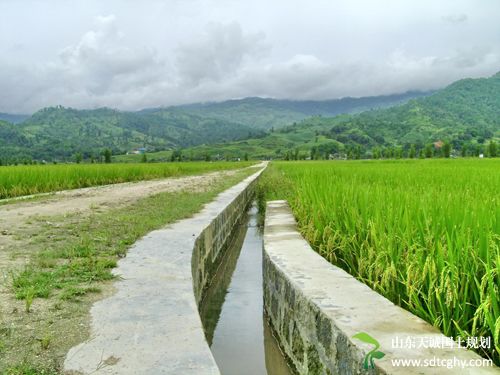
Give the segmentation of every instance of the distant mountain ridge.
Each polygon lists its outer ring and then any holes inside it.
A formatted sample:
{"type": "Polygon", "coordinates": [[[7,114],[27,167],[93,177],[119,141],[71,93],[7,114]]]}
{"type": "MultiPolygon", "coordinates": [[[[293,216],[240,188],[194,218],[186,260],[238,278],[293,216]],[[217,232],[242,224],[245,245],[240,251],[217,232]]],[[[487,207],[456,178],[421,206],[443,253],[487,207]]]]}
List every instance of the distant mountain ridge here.
{"type": "Polygon", "coordinates": [[[79,110],[60,106],[41,109],[28,118],[16,124],[4,121],[0,123],[0,158],[11,160],[22,159],[71,160],[76,153],[82,153],[85,159],[97,155],[105,148],[112,149],[114,154],[122,154],[138,148],[144,148],[149,152],[194,146],[204,144],[211,144],[265,136],[266,132],[303,120],[312,114],[327,115],[342,113],[358,112],[368,108],[377,108],[400,104],[412,98],[427,94],[425,93],[410,92],[396,95],[362,98],[348,98],[325,101],[293,101],[257,98],[249,98],[216,103],[195,104],[172,107],[147,109],[135,112],[128,112],[105,108],[90,110],[79,110]]]}
{"type": "Polygon", "coordinates": [[[242,157],[246,154],[259,158],[281,158],[297,152],[307,155],[314,153],[322,156],[338,153],[348,154],[354,150],[362,156],[370,156],[375,149],[401,149],[407,153],[412,146],[418,151],[437,141],[448,141],[453,149],[465,155],[476,155],[487,151],[487,142],[500,140],[500,72],[488,78],[464,79],[456,82],[428,96],[410,100],[403,104],[389,108],[366,111],[358,114],[340,115],[332,118],[316,116],[307,118],[301,122],[278,129],[265,137],[256,139],[249,139],[218,145],[199,146],[186,151],[196,157],[223,155],[230,158],[242,157]]]}
{"type": "Polygon", "coordinates": [[[246,123],[250,122],[257,128],[265,130],[282,127],[314,115],[329,116],[335,116],[340,114],[355,113],[376,108],[383,108],[401,104],[411,99],[429,95],[433,92],[410,91],[400,94],[376,96],[356,98],[350,97],[328,100],[289,100],[253,97],[216,102],[198,103],[183,105],[176,108],[201,115],[241,123],[246,123]]]}
{"type": "Polygon", "coordinates": [[[19,123],[24,121],[30,117],[30,115],[24,114],[14,114],[4,113],[0,112],[0,121],[2,121],[9,122],[14,124],[19,123]]]}

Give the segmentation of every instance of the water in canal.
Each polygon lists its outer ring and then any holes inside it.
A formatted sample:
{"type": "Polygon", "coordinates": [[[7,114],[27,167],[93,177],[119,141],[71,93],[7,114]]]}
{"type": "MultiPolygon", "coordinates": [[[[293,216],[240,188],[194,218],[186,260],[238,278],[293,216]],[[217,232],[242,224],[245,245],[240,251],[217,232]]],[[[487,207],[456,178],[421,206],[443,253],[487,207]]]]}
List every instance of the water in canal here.
{"type": "Polygon", "coordinates": [[[207,339],[222,375],[292,375],[274,337],[271,333],[263,312],[262,261],[262,235],[257,225],[257,210],[254,205],[248,212],[246,220],[242,222],[233,238],[232,244],[227,251],[224,262],[220,267],[218,272],[206,295],[205,301],[200,310],[207,339]]]}

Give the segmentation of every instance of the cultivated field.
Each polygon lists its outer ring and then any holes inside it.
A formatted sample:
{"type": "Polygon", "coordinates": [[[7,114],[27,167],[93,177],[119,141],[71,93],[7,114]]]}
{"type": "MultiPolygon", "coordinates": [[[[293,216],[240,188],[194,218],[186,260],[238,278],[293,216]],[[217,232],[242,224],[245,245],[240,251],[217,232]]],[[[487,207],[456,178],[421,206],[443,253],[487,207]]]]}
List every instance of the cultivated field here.
{"type": "Polygon", "coordinates": [[[81,164],[8,166],[0,167],[0,199],[49,192],[115,183],[198,174],[208,172],[241,168],[251,165],[251,162],[184,162],[186,163],[124,164],[81,164]]]}
{"type": "Polygon", "coordinates": [[[266,199],[288,199],[304,235],[317,251],[327,259],[343,268],[381,294],[438,327],[449,337],[491,336],[494,347],[481,353],[492,358],[498,365],[500,357],[500,160],[467,160],[362,161],[358,162],[282,162],[271,164],[261,184],[266,199]]]}

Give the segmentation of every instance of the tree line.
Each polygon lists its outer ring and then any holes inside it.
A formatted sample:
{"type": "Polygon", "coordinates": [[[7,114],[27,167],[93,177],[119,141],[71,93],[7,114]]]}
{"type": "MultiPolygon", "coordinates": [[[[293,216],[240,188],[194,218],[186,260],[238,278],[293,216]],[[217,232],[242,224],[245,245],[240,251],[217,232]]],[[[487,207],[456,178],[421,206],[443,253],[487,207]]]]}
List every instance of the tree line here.
{"type": "Polygon", "coordinates": [[[476,145],[469,147],[464,145],[459,149],[454,149],[450,142],[432,143],[419,147],[414,144],[409,145],[405,147],[401,146],[380,146],[369,149],[364,148],[360,145],[347,145],[342,151],[338,148],[314,146],[308,152],[301,151],[297,148],[293,150],[289,150],[284,153],[282,159],[287,160],[355,159],[400,159],[407,158],[411,159],[418,158],[422,159],[429,158],[471,157],[500,157],[497,143],[491,140],[487,146],[476,145]]]}

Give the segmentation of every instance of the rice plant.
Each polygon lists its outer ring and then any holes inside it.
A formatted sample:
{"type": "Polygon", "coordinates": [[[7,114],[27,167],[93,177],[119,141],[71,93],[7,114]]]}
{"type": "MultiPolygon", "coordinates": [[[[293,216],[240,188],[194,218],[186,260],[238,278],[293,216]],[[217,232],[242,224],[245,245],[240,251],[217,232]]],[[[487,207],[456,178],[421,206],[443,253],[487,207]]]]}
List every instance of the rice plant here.
{"type": "Polygon", "coordinates": [[[409,161],[311,162],[289,162],[273,163],[262,183],[266,199],[288,199],[304,236],[320,254],[391,300],[441,329],[444,334],[455,337],[492,336],[492,348],[480,353],[499,363],[500,357],[500,160],[414,160],[409,161]]]}

